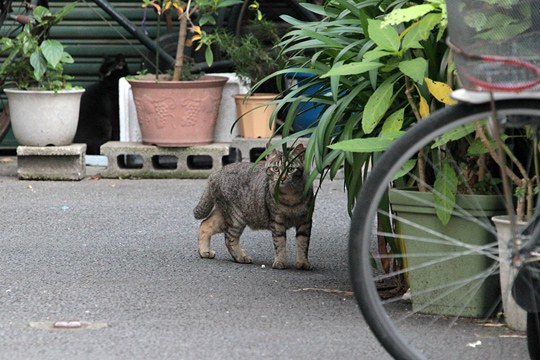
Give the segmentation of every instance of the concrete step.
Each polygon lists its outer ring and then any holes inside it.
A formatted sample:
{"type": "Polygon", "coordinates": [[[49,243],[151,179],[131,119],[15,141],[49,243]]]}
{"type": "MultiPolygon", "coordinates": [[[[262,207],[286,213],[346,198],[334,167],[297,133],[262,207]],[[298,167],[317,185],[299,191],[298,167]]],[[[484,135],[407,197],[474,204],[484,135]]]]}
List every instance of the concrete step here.
{"type": "Polygon", "coordinates": [[[19,179],[26,180],[82,180],[86,175],[85,158],[86,144],[74,144],[66,146],[51,146],[47,147],[21,146],[17,146],[17,171],[19,179]]]}

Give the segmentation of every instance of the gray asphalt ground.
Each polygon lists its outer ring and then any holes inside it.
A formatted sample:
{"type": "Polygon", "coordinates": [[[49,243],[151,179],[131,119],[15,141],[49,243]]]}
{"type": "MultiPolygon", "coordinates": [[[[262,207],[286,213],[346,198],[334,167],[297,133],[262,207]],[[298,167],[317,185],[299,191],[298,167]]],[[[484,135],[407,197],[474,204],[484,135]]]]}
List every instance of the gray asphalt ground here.
{"type": "MultiPolygon", "coordinates": [[[[89,178],[76,182],[19,181],[15,176],[16,166],[12,158],[0,158],[0,202],[3,215],[0,220],[0,359],[353,359],[383,359],[388,357],[367,328],[351,294],[346,259],[349,221],[342,182],[330,183],[322,192],[316,209],[310,255],[314,271],[272,270],[273,248],[269,232],[244,232],[243,246],[254,262],[251,266],[233,263],[221,236],[216,236],[213,245],[217,253],[214,260],[200,259],[196,251],[198,223],[191,214],[205,184],[205,180],[113,180],[89,178]],[[55,321],[81,320],[83,329],[50,329],[55,321]]],[[[291,265],[294,260],[294,239],[291,233],[288,249],[291,265]]]]}
{"type": "MultiPolygon", "coordinates": [[[[310,261],[315,267],[314,271],[272,270],[273,246],[269,232],[245,231],[242,246],[255,262],[249,265],[233,263],[220,235],[213,240],[216,259],[200,259],[197,253],[197,232],[199,223],[193,218],[192,211],[205,185],[205,180],[124,180],[89,177],[79,182],[22,181],[17,180],[15,159],[0,157],[0,208],[3,215],[0,219],[0,360],[35,359],[372,359],[382,360],[390,358],[368,329],[351,294],[347,262],[347,243],[349,219],[346,209],[346,200],[341,181],[325,184],[317,202],[310,251],[310,261]],[[52,323],[71,320],[81,321],[81,329],[53,329],[52,323]]],[[[526,359],[524,340],[521,336],[517,338],[509,337],[504,348],[491,348],[487,338],[483,347],[491,355],[481,356],[464,345],[472,339],[462,338],[462,349],[436,344],[435,359],[453,353],[456,359],[526,359]]],[[[423,329],[422,324],[429,318],[410,319],[410,330],[423,329]]],[[[294,240],[290,232],[288,249],[290,264],[294,261],[294,240]]],[[[91,168],[89,174],[97,173],[100,169],[91,168]]]]}

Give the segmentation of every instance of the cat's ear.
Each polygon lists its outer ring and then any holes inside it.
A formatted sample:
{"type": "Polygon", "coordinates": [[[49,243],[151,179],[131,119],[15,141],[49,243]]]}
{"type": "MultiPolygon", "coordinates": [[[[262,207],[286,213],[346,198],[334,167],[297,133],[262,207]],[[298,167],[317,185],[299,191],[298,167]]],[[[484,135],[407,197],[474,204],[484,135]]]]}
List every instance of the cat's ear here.
{"type": "MultiPolygon", "coordinates": [[[[266,156],[266,160],[272,159],[277,157],[279,154],[279,152],[275,149],[271,150],[266,156]]],[[[266,144],[266,149],[268,150],[271,146],[271,144],[269,143],[266,144]]]]}
{"type": "Polygon", "coordinates": [[[266,156],[266,160],[274,159],[275,158],[279,156],[279,152],[275,149],[273,149],[273,150],[269,152],[266,156]]]}
{"type": "Polygon", "coordinates": [[[303,160],[304,159],[305,149],[303,145],[303,144],[300,143],[295,147],[291,153],[291,157],[294,158],[299,157],[303,160]]]}

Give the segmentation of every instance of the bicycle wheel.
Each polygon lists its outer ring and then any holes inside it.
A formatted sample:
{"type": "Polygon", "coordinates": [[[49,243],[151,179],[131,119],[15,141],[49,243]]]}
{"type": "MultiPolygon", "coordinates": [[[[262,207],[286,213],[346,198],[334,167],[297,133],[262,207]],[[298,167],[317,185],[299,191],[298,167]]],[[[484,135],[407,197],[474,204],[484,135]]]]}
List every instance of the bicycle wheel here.
{"type": "MultiPolygon", "coordinates": [[[[510,264],[510,250],[499,255],[495,228],[490,217],[508,213],[499,178],[510,172],[500,170],[489,155],[494,146],[489,119],[492,114],[489,104],[473,105],[461,103],[439,111],[412,128],[395,142],[376,162],[358,197],[351,221],[349,259],[353,289],[360,308],[370,328],[390,354],[398,359],[492,359],[527,358],[527,349],[524,328],[519,331],[508,328],[500,317],[502,298],[510,294],[512,274],[503,282],[498,281],[500,268],[510,264]],[[482,186],[491,193],[470,200],[469,195],[479,191],[471,185],[471,168],[487,165],[482,186]],[[453,184],[460,184],[453,211],[447,209],[454,201],[446,195],[453,184]],[[401,190],[397,187],[425,185],[427,192],[401,190]],[[418,165],[424,164],[426,177],[419,177],[418,165]],[[433,185],[436,179],[446,186],[433,185]],[[481,160],[472,160],[478,153],[481,160]],[[488,208],[479,206],[486,201],[488,208]],[[404,204],[412,198],[412,204],[404,204]]],[[[537,146],[537,125],[540,120],[540,102],[510,100],[497,102],[497,119],[505,146],[516,154],[523,171],[530,175],[537,146]]],[[[516,172],[518,166],[512,165],[510,169],[516,172]]]]}
{"type": "Polygon", "coordinates": [[[531,356],[531,359],[540,359],[540,343],[537,338],[540,338],[540,313],[528,313],[527,324],[528,344],[529,352],[531,356]]]}

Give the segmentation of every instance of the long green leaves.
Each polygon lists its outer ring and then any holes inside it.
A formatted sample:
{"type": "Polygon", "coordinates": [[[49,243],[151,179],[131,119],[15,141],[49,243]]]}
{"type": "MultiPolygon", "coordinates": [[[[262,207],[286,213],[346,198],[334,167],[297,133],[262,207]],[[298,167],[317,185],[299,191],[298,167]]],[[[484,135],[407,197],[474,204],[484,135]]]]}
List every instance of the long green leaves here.
{"type": "Polygon", "coordinates": [[[287,68],[277,72],[272,76],[294,78],[291,74],[302,73],[309,76],[295,85],[290,86],[277,103],[274,115],[286,113],[281,129],[284,138],[279,144],[295,141],[299,134],[292,132],[296,116],[315,106],[321,110],[316,122],[304,132],[312,134],[306,150],[305,163],[310,179],[308,186],[319,176],[324,180],[328,176],[332,179],[343,169],[345,187],[348,191],[349,211],[353,207],[356,196],[368,172],[369,165],[374,159],[373,154],[384,150],[409,126],[417,121],[412,109],[411,98],[415,106],[419,105],[421,93],[429,102],[430,94],[424,81],[425,76],[437,80],[432,74],[430,66],[440,63],[446,46],[440,39],[440,33],[445,30],[442,24],[444,1],[413,1],[409,11],[403,6],[412,2],[403,0],[390,1],[368,0],[332,0],[324,5],[303,4],[305,8],[322,17],[320,22],[303,22],[288,16],[281,17],[292,26],[280,43],[283,55],[288,58],[287,68]],[[406,86],[407,81],[415,87],[406,86]]]}

